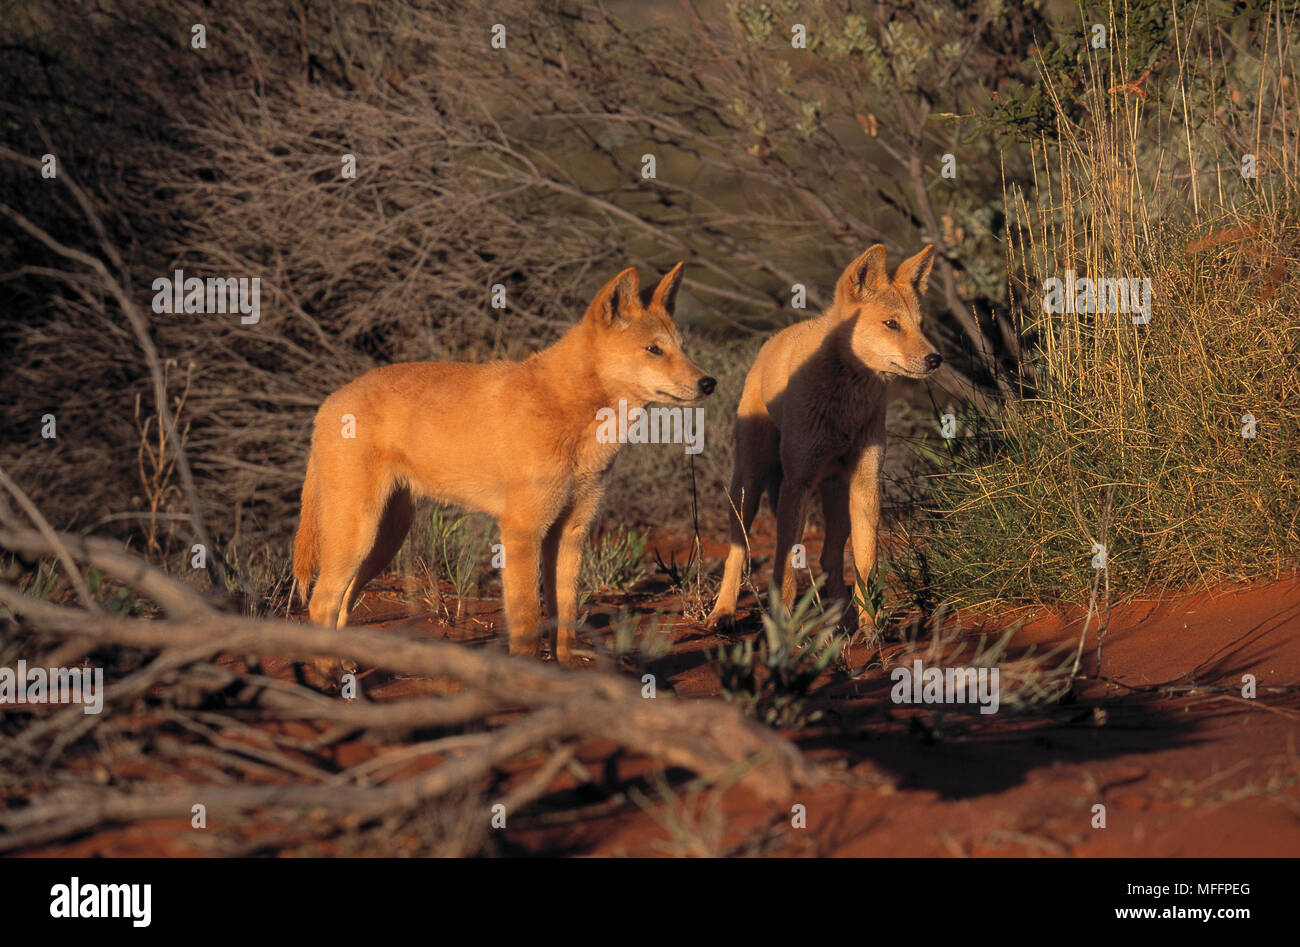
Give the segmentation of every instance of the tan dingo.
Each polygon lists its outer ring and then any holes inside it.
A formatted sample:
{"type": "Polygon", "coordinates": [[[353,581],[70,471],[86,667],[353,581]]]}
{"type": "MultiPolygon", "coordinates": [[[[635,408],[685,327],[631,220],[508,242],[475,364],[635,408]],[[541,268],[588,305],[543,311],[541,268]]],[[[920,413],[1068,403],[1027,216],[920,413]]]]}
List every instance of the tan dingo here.
{"type": "MultiPolygon", "coordinates": [[[[654,401],[694,405],[716,385],[685,353],[672,314],[684,264],[677,264],[643,303],[636,269],[625,269],[598,293],[582,320],[552,346],[520,362],[397,364],[372,370],[329,396],[317,413],[302,495],[302,514],[294,551],[294,574],[304,593],[317,566],[320,574],[308,605],[312,623],[342,628],[361,590],[393,559],[410,527],[415,497],[426,496],[497,517],[504,551],[504,599],[511,654],[537,654],[539,645],[538,571],[542,567],[548,616],[556,620],[555,656],[564,664],[580,663],[575,646],[577,587],[582,547],[596,513],[608,471],[621,445],[597,438],[598,411],[626,401],[630,411],[654,401]]],[[[316,662],[324,673],[336,671],[338,662],[316,662]]]]}
{"type": "MultiPolygon", "coordinates": [[[[732,623],[747,554],[747,536],[764,489],[769,490],[777,518],[777,549],[773,579],[787,608],[794,602],[795,576],[789,565],[792,549],[802,539],[809,493],[819,487],[826,521],[825,543],[821,556],[828,598],[847,603],[848,591],[844,583],[844,547],[851,533],[856,574],[865,579],[874,567],[880,510],[879,477],[884,455],[887,384],[891,376],[923,378],[938,368],[943,360],[922,332],[920,304],[933,263],[932,245],[901,264],[891,280],[885,270],[885,247],[876,244],[847,266],[837,284],[834,303],[822,316],[787,327],[763,345],[746,379],[735,423],[735,457],[731,488],[731,544],[717,601],[707,623],[713,627],[732,623]]],[[[874,619],[863,613],[858,626],[873,629],[874,619]]]]}

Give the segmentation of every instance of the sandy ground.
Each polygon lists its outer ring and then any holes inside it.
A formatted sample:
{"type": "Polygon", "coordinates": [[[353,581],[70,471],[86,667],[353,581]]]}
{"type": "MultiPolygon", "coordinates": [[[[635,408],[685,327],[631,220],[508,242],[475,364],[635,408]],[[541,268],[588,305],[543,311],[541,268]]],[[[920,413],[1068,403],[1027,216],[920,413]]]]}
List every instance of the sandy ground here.
{"type": "MultiPolygon", "coordinates": [[[[803,807],[803,826],[795,827],[793,809],[775,810],[739,788],[697,788],[681,773],[660,774],[650,763],[592,742],[578,756],[600,783],[595,787],[563,773],[552,791],[501,833],[494,850],[506,854],[738,854],[868,856],[1300,856],[1300,576],[1282,581],[1130,605],[1112,610],[1098,676],[1094,636],[1090,632],[1082,666],[1088,675],[1068,701],[983,716],[972,709],[892,704],[884,664],[910,663],[909,645],[895,635],[880,648],[855,647],[850,664],[869,668],[854,679],[820,684],[809,704],[824,714],[815,724],[786,734],[832,774],[824,785],[791,802],[803,807]],[[1241,697],[1243,675],[1254,675],[1259,693],[1253,700],[1241,697]],[[1093,826],[1098,805],[1105,807],[1105,828],[1093,826]]],[[[595,598],[586,639],[600,645],[619,610],[664,617],[674,641],[672,651],[649,667],[661,686],[684,698],[716,697],[720,688],[708,658],[720,640],[682,617],[683,601],[660,576],[642,584],[635,595],[595,598]]],[[[485,647],[503,647],[499,601],[472,601],[452,624],[411,613],[418,596],[391,577],[368,590],[356,619],[485,647]]],[[[923,652],[928,664],[958,663],[979,639],[1019,622],[1008,661],[1077,646],[1083,611],[1042,609],[995,616],[957,615],[961,630],[941,653],[923,652]]],[[[199,855],[187,823],[177,819],[118,827],[25,854],[126,855],[199,855]]],[[[267,838],[266,853],[329,855],[355,852],[334,842],[298,844],[289,833],[250,824],[247,839],[267,838]]],[[[366,697],[381,700],[434,691],[435,682],[395,678],[362,668],[366,697]]],[[[308,760],[318,767],[342,770],[390,749],[360,737],[308,760]]],[[[114,773],[206,782],[211,772],[153,772],[148,758],[122,760],[114,773]]],[[[308,738],[326,729],[309,723],[268,724],[308,738]]],[[[400,777],[435,765],[439,760],[415,758],[391,774],[400,777]]],[[[684,548],[661,537],[650,544],[681,560],[684,548]]],[[[520,760],[511,778],[525,779],[538,760],[520,760]]],[[[289,676],[287,662],[266,662],[264,671],[289,676]]],[[[741,637],[758,630],[752,616],[737,629],[741,637]]],[[[719,557],[724,549],[711,544],[705,554],[719,557]]]]}

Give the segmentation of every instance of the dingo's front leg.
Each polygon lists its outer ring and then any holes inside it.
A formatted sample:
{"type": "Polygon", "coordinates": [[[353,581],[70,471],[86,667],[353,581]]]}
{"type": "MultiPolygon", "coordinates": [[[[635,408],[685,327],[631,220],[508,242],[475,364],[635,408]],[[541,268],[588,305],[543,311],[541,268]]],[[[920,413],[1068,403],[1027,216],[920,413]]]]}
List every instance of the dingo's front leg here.
{"type": "MultiPolygon", "coordinates": [[[[879,477],[884,455],[884,443],[867,444],[849,484],[849,510],[851,522],[851,538],[856,576],[855,590],[866,586],[877,560],[877,540],[880,517],[880,488],[879,477]]],[[[867,609],[867,603],[859,602],[858,630],[874,635],[878,631],[874,618],[867,609]]]]}
{"type": "Polygon", "coordinates": [[[503,517],[500,523],[501,537],[505,555],[503,578],[505,615],[509,638],[509,650],[511,654],[537,656],[539,644],[538,571],[542,536],[540,530],[532,524],[522,524],[503,517]]]}
{"type": "Polygon", "coordinates": [[[578,650],[576,632],[578,587],[583,545],[588,541],[591,527],[601,499],[601,489],[596,488],[592,492],[577,498],[568,518],[554,527],[559,533],[554,573],[546,576],[547,585],[555,590],[555,616],[557,620],[554,654],[559,663],[572,667],[581,666],[584,658],[595,657],[591,652],[578,650]]]}

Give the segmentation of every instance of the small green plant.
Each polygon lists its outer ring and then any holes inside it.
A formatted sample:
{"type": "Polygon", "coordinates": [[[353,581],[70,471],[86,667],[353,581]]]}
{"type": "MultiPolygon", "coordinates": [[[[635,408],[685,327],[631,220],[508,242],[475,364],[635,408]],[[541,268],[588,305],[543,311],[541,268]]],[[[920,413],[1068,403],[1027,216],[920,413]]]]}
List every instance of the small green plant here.
{"type": "Polygon", "coordinates": [[[1073,691],[1074,672],[1072,667],[1074,647],[1067,643],[1042,651],[1032,645],[1018,653],[1012,653],[1010,646],[1025,622],[1017,620],[994,636],[980,634],[977,640],[963,638],[959,619],[947,623],[941,610],[933,619],[930,639],[923,645],[919,639],[919,622],[905,637],[905,649],[890,660],[886,668],[908,666],[917,659],[930,666],[942,665],[997,669],[998,675],[999,710],[1025,711],[1037,706],[1056,704],[1069,698],[1073,691]]]}
{"type": "Polygon", "coordinates": [[[638,637],[639,621],[637,617],[623,611],[613,625],[612,644],[608,649],[611,656],[628,668],[643,669],[650,663],[663,657],[671,648],[672,638],[661,624],[659,615],[653,617],[648,628],[638,637]]]}
{"type": "Polygon", "coordinates": [[[457,598],[456,619],[461,617],[464,599],[471,588],[478,561],[484,549],[480,531],[474,528],[472,517],[465,515],[456,515],[445,507],[436,506],[430,515],[429,521],[438,568],[454,589],[457,598]]]}
{"type": "Polygon", "coordinates": [[[596,542],[589,544],[584,552],[580,575],[580,587],[579,608],[583,607],[593,592],[610,590],[623,592],[635,586],[645,576],[646,536],[621,526],[614,530],[606,533],[596,542]]]}
{"type": "Polygon", "coordinates": [[[711,790],[697,779],[686,785],[682,794],[675,791],[662,770],[656,770],[648,780],[653,796],[643,792],[635,786],[629,787],[628,798],[655,821],[669,835],[666,840],[656,842],[654,846],[672,857],[716,858],[726,855],[724,843],[727,827],[726,815],[721,805],[723,794],[743,775],[739,770],[728,774],[711,790]]]}
{"type": "Polygon", "coordinates": [[[861,615],[870,616],[878,629],[883,629],[891,623],[904,606],[897,601],[892,605],[886,605],[888,586],[881,568],[878,563],[866,577],[858,576],[855,585],[853,600],[861,615]]]}
{"type": "Polygon", "coordinates": [[[86,572],[85,579],[87,587],[94,598],[102,603],[106,612],[114,617],[121,618],[131,614],[134,601],[132,589],[126,586],[115,586],[105,582],[105,576],[98,569],[91,569],[86,572]]]}
{"type": "Polygon", "coordinates": [[[464,612],[464,601],[478,593],[490,574],[487,565],[500,566],[493,545],[495,541],[491,519],[484,514],[456,512],[454,508],[433,504],[417,513],[405,542],[395,558],[393,569],[411,583],[408,587],[420,594],[433,612],[449,621],[458,620],[464,612]],[[451,585],[457,600],[455,610],[451,609],[440,588],[442,580],[451,585]]]}
{"type": "MultiPolygon", "coordinates": [[[[67,595],[72,586],[67,582],[61,565],[56,559],[44,559],[38,560],[34,571],[27,571],[14,559],[9,559],[5,577],[15,576],[28,596],[43,601],[55,601],[67,595]]],[[[100,603],[108,614],[114,617],[125,617],[132,614],[138,601],[131,588],[114,582],[97,569],[88,569],[83,576],[87,589],[93,598],[100,603]]],[[[0,618],[12,618],[14,613],[4,608],[0,613],[0,618]]]]}
{"type": "Polygon", "coordinates": [[[59,570],[57,564],[51,561],[41,560],[37,564],[37,568],[27,592],[28,595],[38,600],[45,601],[51,600],[60,581],[59,570]]]}
{"type": "Polygon", "coordinates": [[[698,533],[689,555],[685,563],[677,564],[675,552],[666,563],[657,549],[655,555],[658,572],[666,577],[681,596],[683,617],[691,621],[702,621],[709,613],[717,591],[716,583],[709,579],[701,566],[703,559],[698,533]]]}
{"type": "Polygon", "coordinates": [[[685,563],[678,564],[676,560],[676,552],[671,554],[669,559],[666,563],[656,548],[655,555],[657,571],[667,577],[671,584],[679,590],[684,593],[695,580],[699,573],[700,560],[693,549],[685,563]]]}
{"type": "Polygon", "coordinates": [[[842,653],[850,638],[840,631],[841,606],[836,602],[823,609],[818,604],[818,591],[815,584],[796,604],[795,608],[787,614],[775,589],[768,594],[772,605],[763,617],[764,630],[756,645],[750,639],[731,646],[723,645],[709,657],[720,678],[725,699],[742,707],[746,713],[771,726],[796,727],[818,720],[821,712],[806,710],[806,699],[813,684],[842,653]]]}

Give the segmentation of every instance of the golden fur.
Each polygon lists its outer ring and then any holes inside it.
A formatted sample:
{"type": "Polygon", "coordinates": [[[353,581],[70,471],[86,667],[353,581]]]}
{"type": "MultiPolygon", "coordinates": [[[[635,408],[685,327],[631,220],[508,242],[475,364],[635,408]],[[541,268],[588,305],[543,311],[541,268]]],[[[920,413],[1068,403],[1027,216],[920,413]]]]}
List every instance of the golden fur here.
{"type": "MultiPolygon", "coordinates": [[[[600,291],[582,319],[554,345],[520,362],[396,364],[372,370],[328,396],[317,413],[302,495],[302,514],[294,552],[294,574],[304,592],[317,568],[320,572],[308,606],[312,623],[342,628],[360,591],[393,559],[411,524],[415,498],[425,496],[497,517],[504,551],[504,598],[511,654],[537,654],[541,628],[537,581],[540,566],[544,581],[547,612],[557,630],[554,652],[560,662],[574,664],[577,585],[582,549],[601,498],[606,476],[621,444],[597,441],[597,411],[626,400],[629,410],[656,401],[693,405],[715,384],[685,354],[672,314],[683,267],[680,263],[658,283],[648,303],[642,305],[636,269],[625,269],[600,291]],[[355,419],[355,437],[343,437],[347,415],[355,419]]],[[[321,670],[337,670],[333,661],[321,670]]]]}
{"type": "MultiPolygon", "coordinates": [[[[891,279],[885,272],[885,247],[876,244],[852,262],[838,279],[833,305],[823,315],[785,328],[762,347],[746,379],[735,422],[735,458],[731,488],[731,544],[718,597],[708,621],[712,627],[733,621],[747,550],[747,536],[764,490],[769,490],[777,518],[777,548],[773,579],[787,608],[794,602],[795,576],[789,565],[792,547],[802,540],[809,494],[819,489],[826,519],[826,537],[821,559],[829,599],[848,600],[844,577],[844,548],[851,535],[856,572],[866,578],[874,567],[880,511],[879,477],[885,450],[885,417],[889,377],[922,378],[937,369],[942,359],[922,332],[920,302],[934,259],[931,245],[901,264],[891,279]]],[[[871,617],[862,615],[859,624],[872,626],[871,617]]]]}

